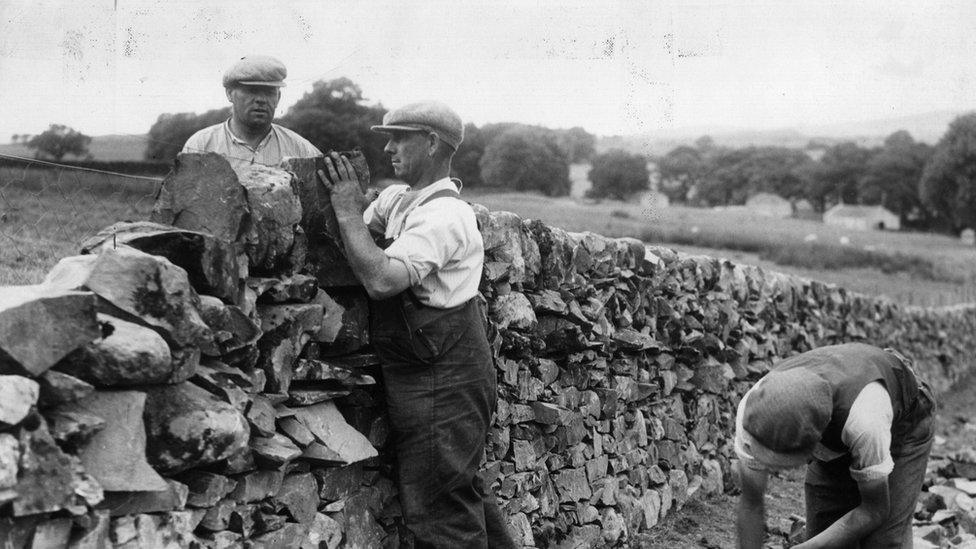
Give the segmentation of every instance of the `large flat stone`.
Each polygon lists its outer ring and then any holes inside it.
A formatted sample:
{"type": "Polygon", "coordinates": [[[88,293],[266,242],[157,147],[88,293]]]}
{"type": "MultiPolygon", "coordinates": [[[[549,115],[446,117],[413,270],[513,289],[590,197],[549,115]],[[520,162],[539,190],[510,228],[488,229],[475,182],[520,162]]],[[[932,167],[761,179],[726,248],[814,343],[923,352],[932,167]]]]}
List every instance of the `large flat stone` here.
{"type": "MultiPolygon", "coordinates": [[[[317,278],[322,288],[360,285],[345,259],[341,238],[330,195],[318,180],[315,173],[319,169],[325,170],[324,158],[289,158],[282,162],[281,166],[295,175],[302,211],[301,226],[308,239],[307,271],[317,278]]],[[[368,181],[368,176],[366,182],[360,181],[361,188],[365,191],[368,181]]]]}
{"type": "Polygon", "coordinates": [[[294,410],[295,416],[313,433],[320,444],[335,454],[329,461],[347,464],[377,456],[377,452],[365,436],[348,424],[333,402],[329,401],[294,410]]]}
{"type": "Polygon", "coordinates": [[[239,170],[238,174],[240,182],[246,191],[246,197],[251,215],[243,241],[245,252],[248,258],[250,271],[256,274],[273,273],[298,269],[302,265],[289,265],[290,252],[295,242],[295,231],[302,217],[302,208],[295,187],[292,174],[282,169],[255,164],[239,170]]]}
{"type": "Polygon", "coordinates": [[[47,275],[44,282],[53,287],[67,290],[88,289],[100,297],[99,310],[117,317],[147,325],[158,331],[168,342],[177,347],[196,347],[208,344],[212,339],[212,332],[199,315],[199,297],[190,285],[186,271],[162,257],[150,255],[130,247],[104,248],[96,255],[74,256],[62,259],[47,275]]]}
{"type": "Polygon", "coordinates": [[[71,351],[100,336],[95,314],[96,301],[93,293],[38,286],[0,286],[0,373],[39,375],[51,367],[71,351]]]}
{"type": "Polygon", "coordinates": [[[154,222],[190,230],[208,233],[221,240],[235,243],[244,232],[249,213],[245,191],[227,160],[217,153],[185,153],[177,156],[173,170],[165,179],[152,209],[150,220],[154,222]]]}
{"type": "Polygon", "coordinates": [[[98,317],[107,335],[78,349],[56,365],[56,370],[65,372],[101,387],[166,383],[179,381],[187,373],[175,362],[169,346],[161,335],[154,330],[141,325],[100,313],[98,317]]]}
{"type": "Polygon", "coordinates": [[[96,253],[103,248],[125,245],[153,255],[161,256],[187,271],[191,285],[201,294],[213,295],[231,304],[240,303],[243,293],[243,280],[241,276],[241,267],[238,262],[238,247],[229,241],[221,240],[210,234],[146,221],[116,223],[103,229],[94,236],[84,241],[81,248],[83,254],[96,253]]]}
{"type": "Polygon", "coordinates": [[[147,388],[147,400],[145,417],[147,432],[147,457],[156,469],[166,473],[174,473],[229,458],[245,451],[248,445],[249,429],[246,419],[237,409],[192,383],[180,384],[147,388]]]}
{"type": "Polygon", "coordinates": [[[98,391],[83,400],[61,406],[58,410],[64,413],[81,413],[102,418],[105,423],[103,429],[92,436],[91,441],[80,449],[79,456],[87,472],[97,480],[105,490],[134,492],[166,490],[167,486],[165,482],[146,460],[146,433],[143,421],[143,415],[146,398],[145,393],[134,391],[98,391]]]}

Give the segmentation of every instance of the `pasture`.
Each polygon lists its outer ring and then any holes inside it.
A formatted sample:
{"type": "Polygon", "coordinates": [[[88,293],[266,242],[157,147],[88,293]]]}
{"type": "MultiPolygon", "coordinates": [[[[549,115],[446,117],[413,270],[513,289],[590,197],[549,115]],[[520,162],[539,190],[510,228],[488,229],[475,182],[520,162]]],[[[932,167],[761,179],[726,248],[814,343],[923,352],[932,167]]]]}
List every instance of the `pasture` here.
{"type": "MultiPolygon", "coordinates": [[[[612,237],[628,236],[690,253],[716,256],[827,282],[872,295],[883,295],[903,304],[936,306],[976,301],[976,249],[946,235],[843,230],[807,220],[761,218],[739,211],[719,211],[678,207],[656,209],[647,204],[606,201],[598,202],[577,198],[551,198],[534,194],[485,192],[478,189],[464,189],[465,198],[494,210],[506,210],[571,231],[590,231],[612,237]],[[846,245],[839,244],[842,237],[850,242],[846,245]],[[816,234],[815,242],[805,242],[816,234]]],[[[37,283],[60,258],[77,253],[79,242],[116,221],[148,219],[158,182],[70,170],[30,168],[0,168],[0,285],[37,283]]],[[[584,168],[574,167],[574,195],[581,192],[577,179],[586,177],[584,168]]]]}

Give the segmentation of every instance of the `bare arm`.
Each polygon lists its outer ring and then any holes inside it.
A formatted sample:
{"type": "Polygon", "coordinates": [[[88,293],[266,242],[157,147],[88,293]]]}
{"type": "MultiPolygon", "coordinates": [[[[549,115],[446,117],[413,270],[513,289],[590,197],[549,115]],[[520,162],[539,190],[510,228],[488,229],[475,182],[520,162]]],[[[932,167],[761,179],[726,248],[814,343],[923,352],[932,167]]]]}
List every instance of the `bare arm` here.
{"type": "Polygon", "coordinates": [[[858,487],[861,499],[861,504],[846,514],[815,537],[801,544],[794,546],[794,549],[803,549],[826,548],[855,544],[882,524],[889,513],[890,502],[887,478],[859,482],[858,487]]]}
{"type": "Polygon", "coordinates": [[[353,167],[347,159],[335,153],[330,153],[325,160],[328,176],[320,170],[317,174],[321,182],[330,193],[332,203],[337,219],[347,258],[354,274],[363,285],[371,298],[380,299],[391,297],[407,289],[410,283],[407,267],[400,261],[391,259],[375,244],[363,220],[363,213],[367,202],[360,189],[353,167]]]}
{"type": "Polygon", "coordinates": [[[768,472],[750,469],[739,462],[739,468],[742,490],[739,501],[737,516],[737,527],[740,549],[762,549],[765,533],[765,517],[764,496],[768,479],[768,472]]]}

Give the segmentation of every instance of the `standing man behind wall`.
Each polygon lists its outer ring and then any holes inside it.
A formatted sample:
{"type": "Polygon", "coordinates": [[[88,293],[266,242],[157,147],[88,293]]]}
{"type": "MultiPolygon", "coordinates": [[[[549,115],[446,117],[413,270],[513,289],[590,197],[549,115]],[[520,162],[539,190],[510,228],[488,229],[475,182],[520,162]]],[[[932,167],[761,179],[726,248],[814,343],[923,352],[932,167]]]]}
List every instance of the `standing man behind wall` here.
{"type": "Polygon", "coordinates": [[[894,351],[856,343],[817,348],[782,361],[745,394],[738,407],[734,447],[740,461],[741,493],[738,516],[739,547],[749,549],[762,547],[765,529],[764,495],[769,471],[807,465],[805,487],[807,540],[794,548],[912,548],[911,520],[924,477],[933,437],[933,400],[929,388],[916,377],[908,359],[894,351]]]}
{"type": "Polygon", "coordinates": [[[254,164],[276,166],[286,157],[314,157],[323,155],[315,146],[293,131],[272,123],[287,73],[284,64],[275,57],[255,55],[244,57],[228,69],[222,78],[227,98],[232,105],[232,116],[227,121],[199,130],[187,140],[181,153],[215,152],[225,156],[235,170],[254,164]]]}
{"type": "Polygon", "coordinates": [[[408,105],[388,113],[374,131],[390,135],[384,152],[390,155],[395,175],[408,184],[388,186],[368,208],[349,160],[331,152],[326,159],[327,175],[319,171],[320,180],[330,193],[349,263],[374,302],[372,339],[381,360],[392,434],[396,452],[399,495],[406,525],[414,534],[417,548],[515,547],[492,495],[488,494],[478,472],[492,412],[496,404],[495,374],[478,289],[484,262],[483,242],[471,207],[459,198],[459,186],[449,176],[452,158],[464,135],[460,116],[436,101],[408,105]],[[378,246],[373,236],[384,238],[378,246]]]}

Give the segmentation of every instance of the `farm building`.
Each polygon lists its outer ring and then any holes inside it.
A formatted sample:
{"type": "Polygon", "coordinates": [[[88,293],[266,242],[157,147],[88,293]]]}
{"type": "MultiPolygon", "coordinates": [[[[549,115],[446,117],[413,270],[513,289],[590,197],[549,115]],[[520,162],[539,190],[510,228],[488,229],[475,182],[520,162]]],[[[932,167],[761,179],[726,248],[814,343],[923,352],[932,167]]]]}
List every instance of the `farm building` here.
{"type": "Polygon", "coordinates": [[[823,223],[855,230],[869,230],[873,229],[884,230],[900,230],[900,218],[889,210],[881,206],[870,206],[839,204],[826,211],[823,215],[823,223]]]}
{"type": "Polygon", "coordinates": [[[791,216],[793,212],[792,204],[787,200],[775,194],[770,193],[760,192],[749,198],[746,202],[746,209],[751,212],[758,215],[767,217],[786,218],[791,216]]]}

